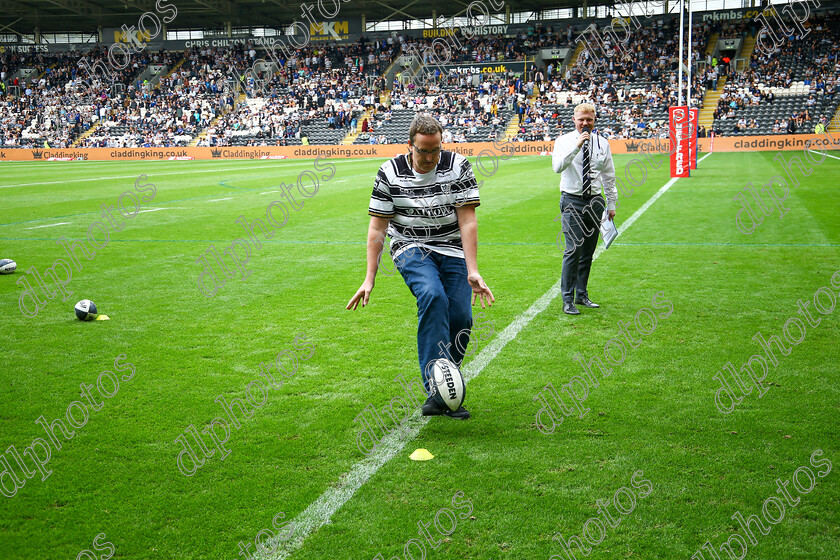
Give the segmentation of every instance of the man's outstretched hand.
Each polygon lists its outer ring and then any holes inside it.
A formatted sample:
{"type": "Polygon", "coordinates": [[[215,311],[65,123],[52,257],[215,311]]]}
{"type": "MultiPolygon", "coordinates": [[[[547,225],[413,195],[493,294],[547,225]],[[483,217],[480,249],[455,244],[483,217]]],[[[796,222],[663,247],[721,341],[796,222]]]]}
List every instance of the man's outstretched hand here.
{"type": "Polygon", "coordinates": [[[481,303],[482,308],[485,308],[485,299],[488,306],[491,306],[495,299],[491,291],[486,284],[480,274],[475,273],[468,275],[468,281],[473,291],[473,297],[472,304],[474,305],[478,299],[481,303]]]}
{"type": "Polygon", "coordinates": [[[346,309],[351,310],[355,310],[361,300],[362,307],[367,305],[369,301],[370,295],[374,286],[372,282],[365,281],[347,304],[346,309]]]}

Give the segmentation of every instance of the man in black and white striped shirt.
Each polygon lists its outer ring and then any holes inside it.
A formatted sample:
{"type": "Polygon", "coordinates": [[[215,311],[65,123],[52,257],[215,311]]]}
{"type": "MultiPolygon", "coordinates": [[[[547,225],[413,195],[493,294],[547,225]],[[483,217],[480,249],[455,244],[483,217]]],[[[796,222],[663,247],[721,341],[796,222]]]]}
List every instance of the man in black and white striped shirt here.
{"type": "Polygon", "coordinates": [[[423,415],[445,415],[461,419],[469,418],[470,414],[463,406],[453,413],[433,399],[431,364],[440,357],[450,359],[460,366],[469,341],[472,324],[471,305],[478,299],[483,307],[496,301],[477,269],[477,224],[474,208],[480,204],[477,183],[469,161],[463,155],[441,150],[442,126],[431,116],[418,116],[412,122],[409,132],[409,152],[383,164],[377,174],[369,206],[370,222],[367,241],[367,273],[364,282],[347,305],[347,309],[356,309],[359,302],[367,306],[374,285],[386,234],[392,239],[390,250],[396,266],[418,303],[418,354],[425,390],[431,395],[423,406],[423,415]]]}

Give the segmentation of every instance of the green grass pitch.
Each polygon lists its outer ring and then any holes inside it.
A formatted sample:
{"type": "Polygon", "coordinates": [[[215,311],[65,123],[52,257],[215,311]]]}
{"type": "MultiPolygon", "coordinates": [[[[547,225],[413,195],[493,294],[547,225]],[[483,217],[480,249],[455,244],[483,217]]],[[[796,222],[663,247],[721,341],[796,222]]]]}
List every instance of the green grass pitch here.
{"type": "MultiPolygon", "coordinates": [[[[772,152],[741,154],[712,153],[689,180],[680,179],[640,214],[593,266],[589,295],[603,306],[574,318],[563,315],[559,296],[534,317],[524,315],[559,280],[562,256],[555,246],[559,192],[549,157],[529,156],[501,161],[498,172],[484,181],[479,209],[479,269],[497,298],[486,317],[494,327],[493,338],[479,341],[477,360],[514,325],[521,327],[469,383],[466,404],[474,416],[466,423],[435,417],[290,555],[297,560],[403,558],[405,543],[418,536],[418,522],[430,523],[438,548],[425,545],[428,559],[537,560],[567,557],[553,535],[576,536],[622,486],[636,493],[635,509],[625,516],[607,508],[616,520],[587,558],[690,559],[707,540],[724,560],[720,545],[741,528],[732,515],[762,516],[762,504],[818,450],[835,466],[805,494],[789,489],[802,500],[763,536],[753,523],[756,544],[748,541],[747,559],[840,559],[840,395],[838,379],[840,308],[813,318],[821,321],[767,373],[763,397],[754,390],[728,415],[715,408],[716,372],[763,352],[752,336],[781,336],[800,299],[810,301],[822,286],[839,295],[831,276],[840,269],[840,161],[834,152],[789,194],[787,215],[767,217],[750,236],[736,229],[734,196],[750,181],[758,189],[781,170],[772,152]],[[550,382],[558,390],[583,371],[573,356],[600,357],[608,340],[621,337],[619,322],[630,323],[658,291],[674,308],[606,378],[598,370],[585,402],[589,414],[566,416],[548,436],[536,426],[537,394],[550,382]],[[460,491],[473,509],[446,538],[434,533],[434,517],[460,491]],[[644,499],[630,479],[640,469],[652,488],[644,499]],[[436,458],[425,463],[408,460],[415,448],[427,448],[436,458]]],[[[366,457],[356,448],[357,416],[370,403],[379,409],[404,392],[393,378],[417,376],[415,302],[400,276],[379,276],[368,307],[353,312],[343,309],[364,278],[367,205],[379,160],[334,161],[335,174],[258,250],[251,246],[250,277],[229,279],[211,299],[198,290],[199,259],[212,244],[220,251],[244,233],[236,218],[262,219],[281,182],[292,182],[312,161],[0,163],[0,258],[14,258],[19,270],[0,279],[2,369],[0,373],[0,450],[25,448],[46,432],[34,421],[58,419],[106,369],[123,376],[118,389],[88,421],[51,453],[46,481],[37,473],[12,497],[0,496],[0,558],[13,559],[99,557],[92,540],[112,542],[115,558],[240,559],[238,542],[251,543],[281,511],[291,521],[329,489],[342,489],[346,473],[366,457]],[[156,188],[156,196],[91,258],[73,270],[68,301],[55,296],[31,319],[19,311],[20,281],[31,266],[42,271],[67,254],[55,240],[85,238],[89,224],[103,221],[100,205],[114,205],[142,173],[156,188]],[[179,473],[177,439],[191,424],[199,430],[224,413],[216,398],[244,398],[246,385],[282,350],[306,355],[293,345],[302,332],[315,349],[251,417],[231,430],[224,461],[217,450],[192,477],[179,473]],[[89,297],[111,320],[83,323],[74,318],[73,303],[89,297]],[[137,371],[115,371],[114,360],[121,354],[137,371]]],[[[621,200],[616,220],[619,227],[669,181],[665,164],[621,200]]],[[[620,178],[631,156],[615,156],[620,178]]],[[[18,477],[22,475],[10,453],[3,454],[18,477]]]]}

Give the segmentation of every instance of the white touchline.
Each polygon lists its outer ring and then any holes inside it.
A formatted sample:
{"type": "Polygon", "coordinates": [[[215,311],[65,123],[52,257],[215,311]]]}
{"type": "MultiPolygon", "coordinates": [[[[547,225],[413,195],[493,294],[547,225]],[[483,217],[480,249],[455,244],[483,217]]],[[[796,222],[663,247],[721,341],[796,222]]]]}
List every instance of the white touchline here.
{"type": "MultiPolygon", "coordinates": [[[[825,156],[835,159],[840,160],[840,157],[834,156],[826,153],[825,156]]],[[[810,152],[818,154],[822,154],[822,152],[820,151],[813,150],[809,149],[810,152]]]]}
{"type": "Polygon", "coordinates": [[[226,198],[207,200],[208,203],[220,201],[231,200],[234,198],[232,197],[228,197],[226,198]]]}
{"type": "Polygon", "coordinates": [[[70,222],[61,222],[63,223],[58,223],[45,225],[37,226],[26,228],[23,229],[27,230],[36,229],[64,225],[70,224],[70,222]]]}
{"type": "MultiPolygon", "coordinates": [[[[396,431],[383,438],[372,454],[354,465],[346,476],[335,486],[329,488],[293,520],[295,530],[293,538],[279,543],[279,550],[269,557],[255,552],[254,558],[261,560],[283,560],[299,548],[310,534],[329,522],[332,515],[351,498],[356,491],[384,465],[405,447],[429,421],[429,417],[422,417],[418,409],[404,424],[408,429],[401,438],[396,431]]],[[[501,351],[521,331],[561,293],[561,280],[559,280],[526,311],[518,316],[481,351],[463,370],[465,382],[477,377],[483,370],[501,351]]],[[[620,235],[627,229],[660,197],[679,179],[673,177],[618,228],[620,235]]],[[[599,245],[593,256],[593,260],[603,253],[603,245],[599,245]]],[[[706,154],[698,163],[710,155],[706,154]]]]}

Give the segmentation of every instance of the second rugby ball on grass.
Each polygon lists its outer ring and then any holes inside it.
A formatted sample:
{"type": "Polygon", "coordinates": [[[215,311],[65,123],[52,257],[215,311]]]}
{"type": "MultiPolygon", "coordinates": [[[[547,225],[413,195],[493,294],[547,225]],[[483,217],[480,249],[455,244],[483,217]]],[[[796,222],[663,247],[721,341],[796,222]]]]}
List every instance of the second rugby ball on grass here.
{"type": "Polygon", "coordinates": [[[90,300],[86,299],[78,302],[75,306],[75,314],[77,318],[83,321],[90,321],[95,319],[97,315],[97,309],[95,304],[90,300]]]}

